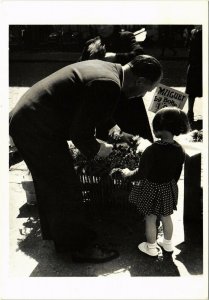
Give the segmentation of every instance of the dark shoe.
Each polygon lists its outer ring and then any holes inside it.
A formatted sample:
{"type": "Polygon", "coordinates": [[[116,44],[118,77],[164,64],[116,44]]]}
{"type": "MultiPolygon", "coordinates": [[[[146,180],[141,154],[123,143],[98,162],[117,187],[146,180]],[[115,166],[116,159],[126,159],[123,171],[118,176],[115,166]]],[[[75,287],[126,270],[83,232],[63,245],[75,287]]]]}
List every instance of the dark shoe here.
{"type": "Polygon", "coordinates": [[[85,263],[100,263],[107,262],[118,257],[119,257],[119,253],[115,250],[106,249],[102,248],[98,245],[97,245],[90,248],[82,250],[78,250],[72,254],[72,259],[74,262],[85,263]]]}
{"type": "Polygon", "coordinates": [[[67,239],[66,237],[64,242],[63,234],[61,239],[59,235],[59,240],[54,240],[55,251],[58,253],[71,252],[75,251],[75,249],[79,249],[81,248],[83,244],[90,243],[91,243],[91,246],[94,243],[96,243],[97,237],[97,233],[91,230],[87,229],[86,228],[85,233],[83,229],[82,235],[78,230],[77,235],[77,237],[71,235],[66,233],[67,234],[64,234],[65,237],[69,236],[68,237],[67,239]]]}

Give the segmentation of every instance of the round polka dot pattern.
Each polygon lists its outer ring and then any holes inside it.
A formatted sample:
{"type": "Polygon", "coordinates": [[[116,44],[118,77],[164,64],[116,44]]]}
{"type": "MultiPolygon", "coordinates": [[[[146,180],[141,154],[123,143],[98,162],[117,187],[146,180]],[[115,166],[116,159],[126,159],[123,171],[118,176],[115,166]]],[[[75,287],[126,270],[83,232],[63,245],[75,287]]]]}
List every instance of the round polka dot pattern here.
{"type": "Polygon", "coordinates": [[[141,180],[135,185],[133,187],[129,197],[129,201],[135,205],[136,205],[138,211],[142,214],[146,215],[153,214],[159,216],[159,215],[166,216],[170,215],[174,212],[172,211],[177,209],[178,193],[178,187],[176,181],[174,180],[164,183],[155,183],[151,182],[146,179],[141,180]]]}

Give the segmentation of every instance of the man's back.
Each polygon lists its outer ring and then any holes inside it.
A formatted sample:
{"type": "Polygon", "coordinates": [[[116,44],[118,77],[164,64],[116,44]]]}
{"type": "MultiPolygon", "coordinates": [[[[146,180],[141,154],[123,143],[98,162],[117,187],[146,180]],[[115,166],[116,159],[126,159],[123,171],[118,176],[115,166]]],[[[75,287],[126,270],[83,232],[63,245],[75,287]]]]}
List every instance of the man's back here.
{"type": "Polygon", "coordinates": [[[66,127],[68,131],[75,116],[79,118],[82,113],[82,117],[88,114],[89,118],[101,115],[105,120],[112,112],[120,94],[122,78],[122,66],[98,60],[91,60],[66,66],[33,85],[22,97],[12,112],[13,116],[21,118],[22,115],[31,122],[37,123],[37,126],[42,126],[55,133],[64,134],[66,127]],[[81,114],[78,113],[83,110],[81,114]],[[107,115],[105,113],[106,109],[107,115]]]}

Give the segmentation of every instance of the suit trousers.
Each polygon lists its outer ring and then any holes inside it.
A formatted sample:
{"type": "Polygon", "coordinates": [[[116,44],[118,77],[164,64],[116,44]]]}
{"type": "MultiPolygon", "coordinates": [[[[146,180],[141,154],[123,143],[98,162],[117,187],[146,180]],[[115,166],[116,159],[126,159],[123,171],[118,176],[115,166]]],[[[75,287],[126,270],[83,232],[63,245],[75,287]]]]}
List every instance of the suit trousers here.
{"type": "Polygon", "coordinates": [[[43,239],[49,239],[54,241],[56,246],[66,247],[66,249],[78,249],[89,245],[95,236],[95,233],[89,226],[82,200],[82,193],[79,179],[75,172],[73,165],[73,161],[69,151],[68,145],[66,140],[52,136],[43,130],[40,130],[41,126],[36,126],[31,122],[26,122],[20,119],[13,117],[11,112],[10,117],[10,134],[18,150],[22,156],[30,171],[33,178],[36,195],[42,235],[43,239]]]}

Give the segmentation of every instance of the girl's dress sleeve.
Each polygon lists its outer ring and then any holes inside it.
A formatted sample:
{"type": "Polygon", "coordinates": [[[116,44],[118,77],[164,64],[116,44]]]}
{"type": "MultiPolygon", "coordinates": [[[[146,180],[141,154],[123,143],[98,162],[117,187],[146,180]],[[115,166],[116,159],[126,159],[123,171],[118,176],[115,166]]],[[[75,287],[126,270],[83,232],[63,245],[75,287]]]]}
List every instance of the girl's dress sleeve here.
{"type": "Polygon", "coordinates": [[[176,172],[174,178],[177,183],[179,179],[182,171],[183,165],[182,164],[178,166],[176,170],[176,172]]]}
{"type": "Polygon", "coordinates": [[[151,164],[152,165],[153,158],[154,152],[153,154],[153,149],[152,145],[148,146],[142,154],[142,155],[140,159],[139,167],[136,170],[135,168],[135,172],[131,177],[132,180],[140,180],[148,177],[150,169],[151,164]]]}
{"type": "Polygon", "coordinates": [[[183,147],[182,150],[181,157],[180,157],[178,165],[176,167],[176,171],[174,177],[174,178],[177,183],[179,179],[183,168],[183,166],[185,159],[185,154],[186,156],[184,149],[183,151],[183,147]]]}

